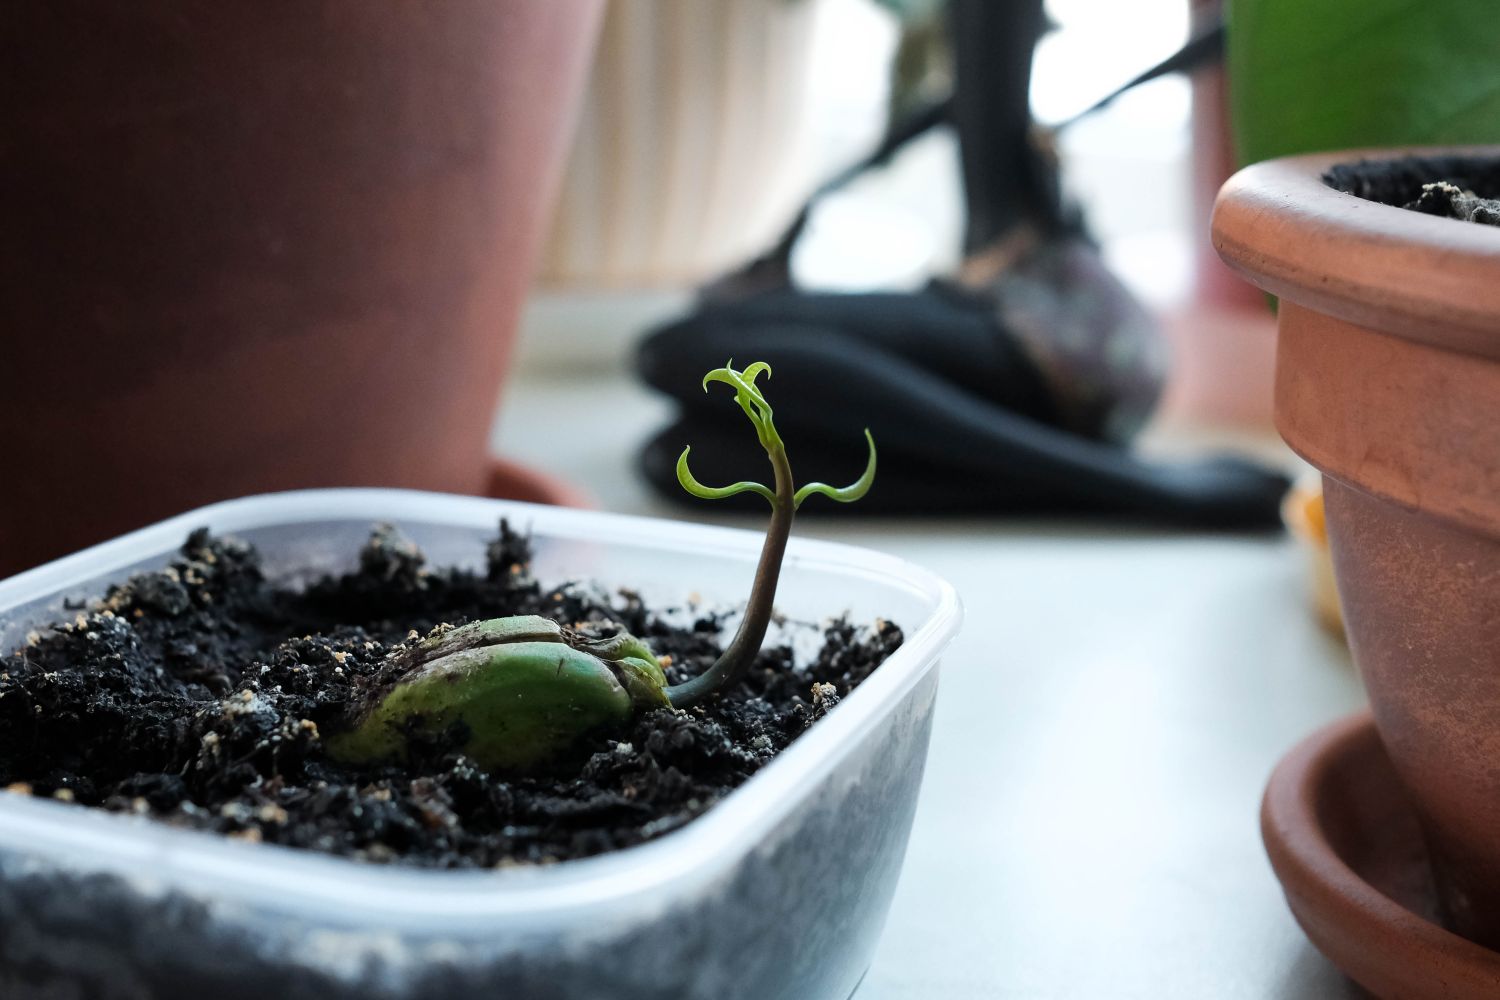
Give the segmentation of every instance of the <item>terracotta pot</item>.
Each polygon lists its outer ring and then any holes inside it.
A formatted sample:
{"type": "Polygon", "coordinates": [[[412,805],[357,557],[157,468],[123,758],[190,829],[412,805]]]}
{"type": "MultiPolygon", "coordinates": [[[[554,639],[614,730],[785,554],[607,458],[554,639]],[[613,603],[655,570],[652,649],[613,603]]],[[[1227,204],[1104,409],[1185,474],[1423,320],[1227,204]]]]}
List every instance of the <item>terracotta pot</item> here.
{"type": "Polygon", "coordinates": [[[0,499],[0,576],[179,510],[231,496],[297,487],[368,484],[480,493],[491,480],[488,437],[518,313],[539,245],[601,9],[601,0],[374,2],[363,0],[87,3],[64,1],[12,8],[4,20],[10,84],[0,92],[7,203],[0,239],[6,383],[0,398],[6,468],[0,499]]]}
{"type": "MultiPolygon", "coordinates": [[[[1268,162],[1241,171],[1221,190],[1214,219],[1214,243],[1229,264],[1263,289],[1280,297],[1276,406],[1278,427],[1290,445],[1323,472],[1333,556],[1353,651],[1369,692],[1378,729],[1423,821],[1447,918],[1458,932],[1489,947],[1500,948],[1500,279],[1500,229],[1412,212],[1342,194],[1320,180],[1334,163],[1399,156],[1407,150],[1298,157],[1268,162]]],[[[1500,149],[1481,149],[1457,155],[1500,158],[1500,149]]]]}

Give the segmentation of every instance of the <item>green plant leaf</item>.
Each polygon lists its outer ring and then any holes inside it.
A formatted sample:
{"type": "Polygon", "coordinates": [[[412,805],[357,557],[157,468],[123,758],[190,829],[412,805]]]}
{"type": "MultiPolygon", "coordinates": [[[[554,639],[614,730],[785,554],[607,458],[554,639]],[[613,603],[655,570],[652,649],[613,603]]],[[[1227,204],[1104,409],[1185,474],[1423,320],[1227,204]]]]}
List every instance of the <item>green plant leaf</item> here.
{"type": "Polygon", "coordinates": [[[821,482],[807,483],[796,491],[793,503],[794,509],[798,508],[807,497],[815,494],[822,495],[841,503],[848,503],[858,500],[866,494],[873,483],[876,471],[877,457],[872,435],[867,428],[864,432],[868,447],[868,457],[866,469],[854,483],[842,488],[836,488],[821,482]]]}
{"type": "Polygon", "coordinates": [[[723,499],[747,492],[753,492],[763,497],[774,505],[776,501],[774,493],[770,488],[752,481],[742,481],[723,487],[709,487],[699,482],[690,470],[688,458],[691,447],[684,448],[678,459],[676,470],[678,481],[688,493],[699,498],[712,500],[723,499]]]}
{"type": "Polygon", "coordinates": [[[1295,153],[1396,145],[1493,143],[1500,140],[1500,21],[1492,0],[1229,0],[1228,53],[1232,120],[1237,156],[1243,164],[1295,153]]]}
{"type": "Polygon", "coordinates": [[[770,365],[764,362],[753,363],[741,371],[734,371],[732,358],[726,367],[712,370],[704,376],[702,386],[707,393],[711,382],[720,382],[730,386],[735,390],[737,403],[755,426],[760,444],[769,451],[783,447],[783,443],[774,428],[773,411],[755,383],[761,374],[771,377],[770,365]]]}

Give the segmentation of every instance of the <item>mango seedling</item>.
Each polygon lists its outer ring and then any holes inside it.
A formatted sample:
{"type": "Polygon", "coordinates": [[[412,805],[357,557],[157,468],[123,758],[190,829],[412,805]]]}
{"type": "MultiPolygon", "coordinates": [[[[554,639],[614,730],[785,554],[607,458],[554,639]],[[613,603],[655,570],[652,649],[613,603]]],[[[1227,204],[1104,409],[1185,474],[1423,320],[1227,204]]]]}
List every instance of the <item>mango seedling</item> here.
{"type": "Polygon", "coordinates": [[[479,621],[439,633],[397,653],[385,682],[368,692],[350,713],[350,725],[327,739],[329,755],[348,764],[369,764],[405,759],[412,735],[445,736],[479,766],[494,772],[522,772],[543,767],[571,748],[587,732],[627,725],[637,712],[666,707],[685,709],[727,690],[756,658],[770,623],[783,558],[797,508],[812,494],[847,503],[863,497],[875,480],[876,450],[868,430],[864,431],[870,456],[862,476],[841,489],[817,482],[795,488],[785,446],[774,425],[772,409],[755,382],[772,371],[763,361],[735,371],[731,363],[704,376],[705,392],[716,382],[730,386],[773,464],[772,486],[747,480],[722,487],[705,487],[691,474],[686,447],[677,464],[678,480],[691,495],[715,500],[751,491],[768,499],[772,513],[744,615],[730,644],[709,668],[680,684],[668,684],[658,659],[643,641],[625,632],[605,639],[590,638],[541,616],[518,616],[479,621]]]}

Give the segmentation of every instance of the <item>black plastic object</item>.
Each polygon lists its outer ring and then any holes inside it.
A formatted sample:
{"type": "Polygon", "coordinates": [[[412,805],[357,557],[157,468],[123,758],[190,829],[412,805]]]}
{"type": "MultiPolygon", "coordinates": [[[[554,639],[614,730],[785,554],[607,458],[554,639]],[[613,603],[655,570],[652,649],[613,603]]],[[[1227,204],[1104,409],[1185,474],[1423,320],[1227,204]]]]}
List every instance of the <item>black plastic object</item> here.
{"type": "MultiPolygon", "coordinates": [[[[702,373],[729,360],[769,362],[776,419],[799,477],[838,483],[857,478],[866,460],[860,431],[868,425],[879,449],[878,484],[860,504],[837,508],[841,515],[952,513],[1105,514],[1198,527],[1251,528],[1277,526],[1286,477],[1233,457],[1171,463],[1142,461],[1118,443],[1057,428],[1055,406],[1036,370],[983,309],[936,288],[914,295],[791,296],[798,306],[819,298],[824,322],[778,316],[772,296],[711,306],[652,335],[639,350],[638,367],[646,381],[680,401],[683,416],[648,443],[642,454],[642,472],[665,497],[696,504],[676,483],[675,463],[684,446],[691,445],[694,472],[711,486],[753,477],[765,459],[742,416],[702,392],[702,373]]],[[[764,503],[748,494],[726,502],[746,510],[764,503]]]]}
{"type": "MultiPolygon", "coordinates": [[[[1133,456],[1128,445],[1154,407],[1166,370],[1165,347],[1149,316],[1105,267],[1076,210],[1062,196],[1055,159],[1034,138],[1028,103],[1031,48],[1043,24],[1041,0],[951,0],[948,8],[956,67],[954,96],[899,123],[872,153],[822,186],[767,254],[706,288],[695,313],[652,334],[640,350],[639,369],[648,382],[680,401],[685,415],[646,446],[641,460],[646,477],[668,498],[691,501],[675,482],[675,462],[684,445],[692,444],[695,473],[706,482],[734,482],[753,475],[764,460],[735,410],[709,404],[698,386],[702,373],[728,362],[768,361],[773,368],[775,412],[799,476],[837,483],[855,478],[863,468],[860,428],[869,425],[881,454],[877,486],[852,514],[960,512],[1111,515],[1214,528],[1277,527],[1286,477],[1236,458],[1157,464],[1133,456]],[[793,291],[789,260],[815,200],[890,158],[904,143],[945,121],[957,130],[963,167],[966,215],[964,287],[939,283],[915,294],[835,294],[793,291]]],[[[1214,57],[1222,35],[1209,32],[1133,83],[1214,57]]]]}

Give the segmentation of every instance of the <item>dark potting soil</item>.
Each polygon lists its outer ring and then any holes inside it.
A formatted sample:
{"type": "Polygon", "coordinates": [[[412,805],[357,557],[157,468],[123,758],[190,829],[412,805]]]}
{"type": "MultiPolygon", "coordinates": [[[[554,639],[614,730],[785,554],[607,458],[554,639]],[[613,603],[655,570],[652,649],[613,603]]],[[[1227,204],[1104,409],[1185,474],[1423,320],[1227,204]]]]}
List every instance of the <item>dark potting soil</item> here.
{"type": "Polygon", "coordinates": [[[482,772],[439,740],[416,747],[404,766],[347,767],[324,756],[321,735],[334,731],[389,654],[439,626],[513,614],[541,614],[601,636],[628,629],[670,660],[666,673],[674,683],[705,668],[720,653],[721,618],[709,614],[663,617],[627,591],[608,596],[577,585],[542,586],[529,573],[530,542],[502,523],[483,572],[429,567],[418,549],[386,525],[377,528],[360,554],[358,571],[293,590],[268,582],[255,549],[232,538],[194,532],[168,569],[136,576],[66,621],[27,636],[27,644],[0,662],[0,788],[143,815],[171,824],[379,862],[458,868],[560,860],[591,855],[647,840],[685,824],[756,772],[873,671],[903,641],[899,628],[883,621],[864,628],[842,620],[823,627],[821,647],[810,663],[795,663],[791,645],[767,646],[736,691],[690,711],[656,710],[638,717],[625,732],[597,733],[549,773],[502,779],[482,772]]]}
{"type": "Polygon", "coordinates": [[[1368,160],[1334,166],[1324,176],[1324,182],[1336,189],[1362,198],[1429,214],[1490,225],[1500,225],[1500,158],[1452,156],[1430,157],[1410,156],[1391,160],[1368,160]]]}

